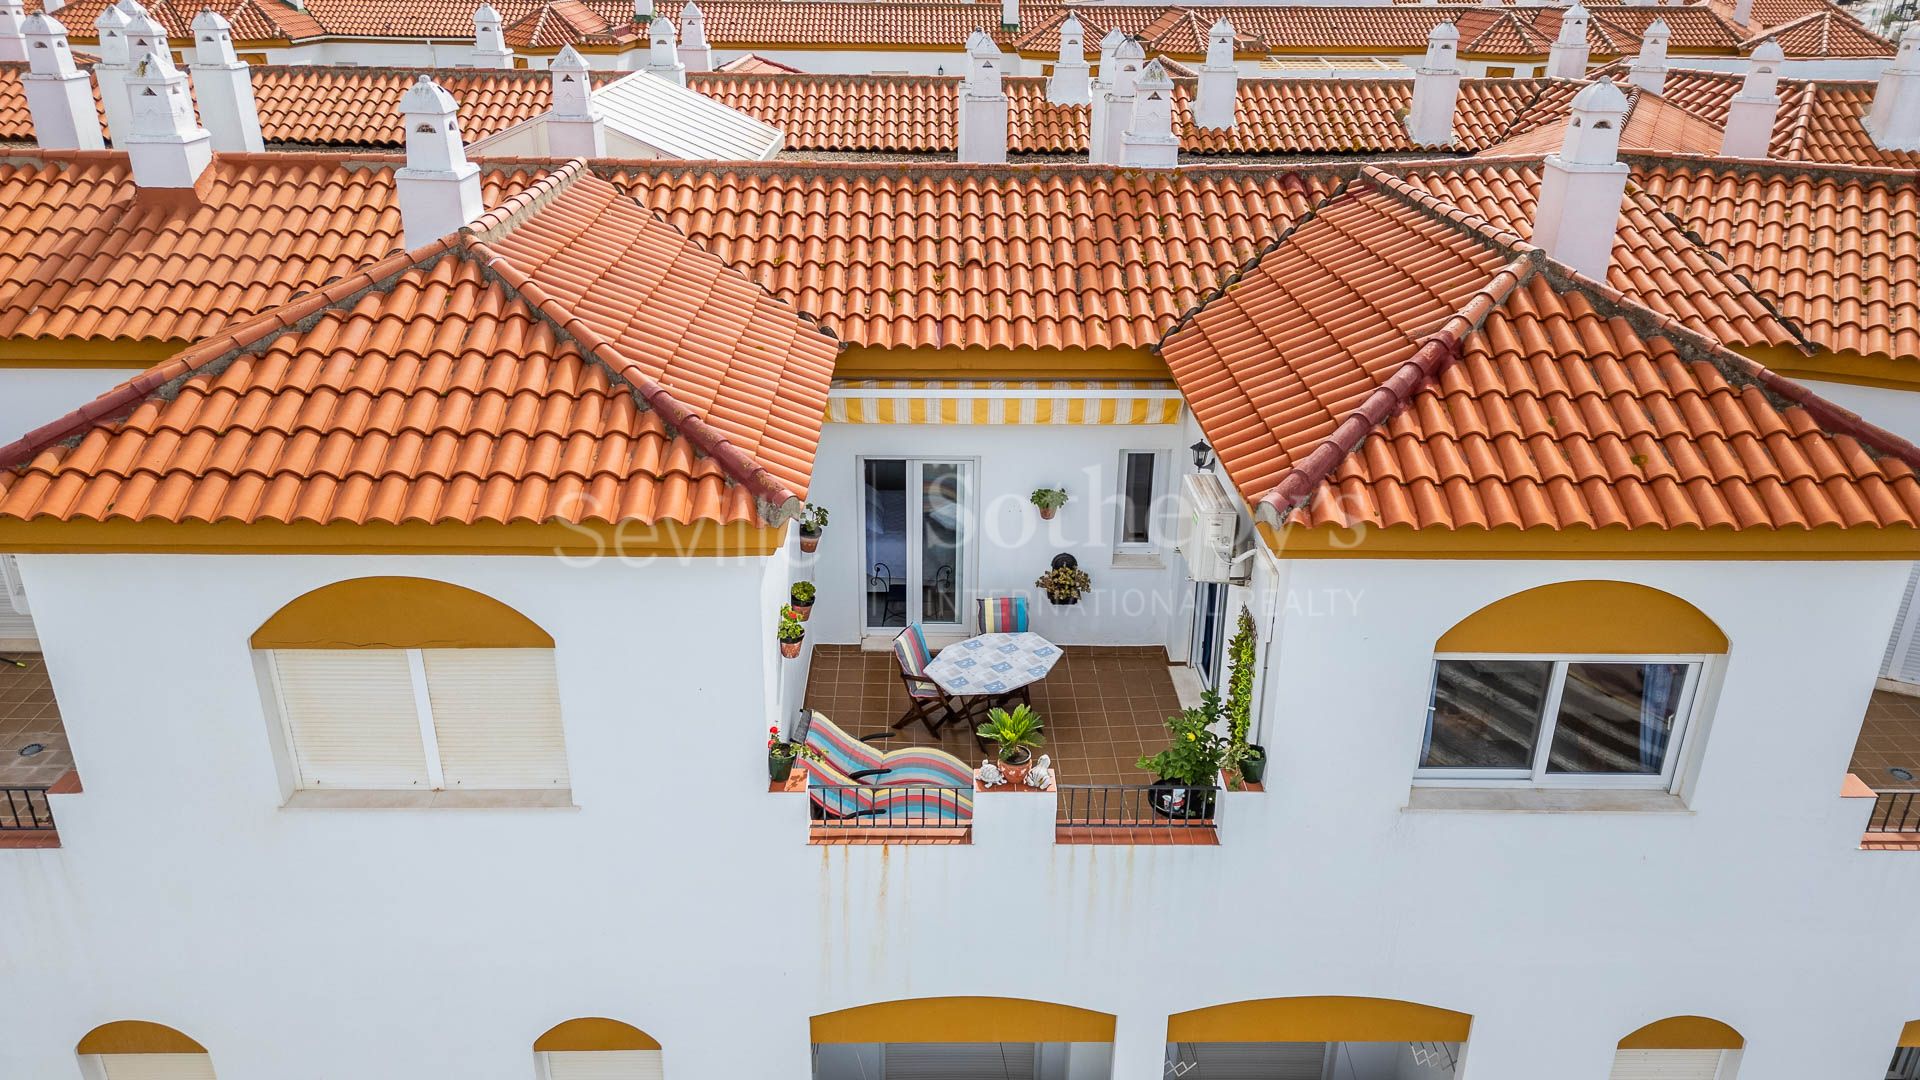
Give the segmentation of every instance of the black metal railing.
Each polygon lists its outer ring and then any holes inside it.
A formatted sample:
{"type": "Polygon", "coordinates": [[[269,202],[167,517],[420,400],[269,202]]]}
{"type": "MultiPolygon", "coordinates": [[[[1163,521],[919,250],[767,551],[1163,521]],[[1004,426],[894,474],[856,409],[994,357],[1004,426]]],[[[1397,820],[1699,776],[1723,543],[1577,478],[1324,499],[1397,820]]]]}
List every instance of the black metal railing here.
{"type": "Polygon", "coordinates": [[[45,832],[55,830],[46,786],[27,787],[0,787],[0,832],[15,831],[28,831],[45,832]]]}
{"type": "Polygon", "coordinates": [[[1134,828],[1213,829],[1216,825],[1219,789],[1215,787],[1192,787],[1173,785],[1063,785],[1058,785],[1058,805],[1056,825],[1063,828],[1134,828]]]}
{"type": "Polygon", "coordinates": [[[807,791],[812,802],[816,826],[855,829],[920,829],[965,828],[971,824],[973,791],[972,787],[914,784],[886,785],[849,785],[811,784],[807,791]]]}
{"type": "Polygon", "coordinates": [[[1920,790],[1878,791],[1866,831],[1877,832],[1920,833],[1920,790]]]}

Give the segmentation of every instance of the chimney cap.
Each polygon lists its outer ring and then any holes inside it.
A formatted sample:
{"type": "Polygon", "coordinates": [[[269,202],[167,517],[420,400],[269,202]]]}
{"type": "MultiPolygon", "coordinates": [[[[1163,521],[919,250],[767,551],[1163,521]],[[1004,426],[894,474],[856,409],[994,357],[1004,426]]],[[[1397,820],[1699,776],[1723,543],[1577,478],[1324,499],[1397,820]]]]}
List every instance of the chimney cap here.
{"type": "Polygon", "coordinates": [[[983,58],[999,57],[999,51],[992,38],[983,29],[977,28],[968,35],[965,46],[970,55],[983,58]]]}
{"type": "Polygon", "coordinates": [[[1223,15],[1210,27],[1210,36],[1232,39],[1235,33],[1234,29],[1229,20],[1223,15]]]}
{"type": "Polygon", "coordinates": [[[404,94],[400,103],[400,111],[404,114],[432,114],[451,113],[457,111],[457,103],[450,93],[436,83],[427,74],[420,74],[416,81],[404,94]]]}
{"type": "Polygon", "coordinates": [[[165,51],[148,51],[134,65],[131,78],[138,80],[149,80],[162,81],[178,75],[178,71],[172,63],[170,55],[165,51]]]}
{"type": "Polygon", "coordinates": [[[698,22],[703,21],[703,13],[694,0],[688,0],[681,9],[681,17],[683,22],[698,22]]]}
{"type": "Polygon", "coordinates": [[[117,29],[126,27],[130,21],[127,15],[114,5],[110,4],[103,8],[101,12],[94,22],[95,30],[117,29]]]}
{"type": "Polygon", "coordinates": [[[1128,37],[1117,28],[1110,28],[1102,38],[1100,43],[1103,48],[1111,46],[1116,48],[1128,37]]]}
{"type": "Polygon", "coordinates": [[[1060,26],[1061,34],[1074,33],[1084,34],[1083,26],[1075,11],[1070,10],[1060,26]]]}
{"type": "Polygon", "coordinates": [[[1460,33],[1456,25],[1451,21],[1441,21],[1434,26],[1430,32],[1427,39],[1430,44],[1448,41],[1459,41],[1460,33]]]}
{"type": "Polygon", "coordinates": [[[567,44],[562,46],[551,66],[551,70],[568,71],[587,71],[589,66],[582,56],[575,50],[571,44],[567,44]]]}
{"type": "Polygon", "coordinates": [[[499,12],[488,3],[483,2],[474,11],[473,20],[476,25],[498,25],[502,21],[499,12]]]}
{"type": "Polygon", "coordinates": [[[145,8],[136,5],[134,11],[130,14],[127,29],[129,34],[158,37],[164,36],[164,30],[151,16],[145,8]]]}
{"type": "MultiPolygon", "coordinates": [[[[190,24],[193,30],[231,30],[229,21],[211,8],[204,8],[195,15],[190,24]]],[[[110,6],[103,10],[101,18],[103,21],[109,12],[116,10],[110,6]]]]}
{"type": "Polygon", "coordinates": [[[1645,35],[1645,40],[1652,40],[1656,38],[1666,38],[1670,36],[1670,29],[1663,19],[1656,18],[1648,25],[1645,35]]]}
{"type": "Polygon", "coordinates": [[[1137,85],[1137,89],[1172,89],[1172,81],[1160,59],[1156,57],[1146,62],[1142,70],[1137,85]]]}
{"type": "Polygon", "coordinates": [[[1570,108],[1574,111],[1597,113],[1611,113],[1624,114],[1629,106],[1626,97],[1610,79],[1603,79],[1589,85],[1578,93],[1571,102],[1570,108]]]}
{"type": "Polygon", "coordinates": [[[1126,36],[1116,47],[1115,54],[1118,59],[1145,58],[1144,47],[1140,39],[1132,36],[1126,36]]]}
{"type": "Polygon", "coordinates": [[[648,27],[650,41],[654,44],[666,43],[671,44],[676,41],[675,29],[671,21],[664,15],[656,14],[649,20],[648,27]]]}
{"type": "Polygon", "coordinates": [[[1775,41],[1770,39],[1763,42],[1753,50],[1749,57],[1751,61],[1774,62],[1781,62],[1785,60],[1783,48],[1775,41]]]}

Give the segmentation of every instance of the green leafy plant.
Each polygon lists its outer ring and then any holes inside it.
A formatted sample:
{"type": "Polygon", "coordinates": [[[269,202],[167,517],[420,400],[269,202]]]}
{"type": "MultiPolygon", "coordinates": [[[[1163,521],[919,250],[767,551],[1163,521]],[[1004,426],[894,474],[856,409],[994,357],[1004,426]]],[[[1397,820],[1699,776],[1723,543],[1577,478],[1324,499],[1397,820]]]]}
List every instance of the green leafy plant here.
{"type": "Polygon", "coordinates": [[[811,605],[815,600],[818,590],[812,581],[800,581],[793,584],[790,590],[791,605],[804,606],[811,605]]]}
{"type": "Polygon", "coordinates": [[[803,534],[812,535],[818,535],[828,525],[829,513],[827,508],[807,502],[799,519],[799,529],[803,534]]]}
{"type": "Polygon", "coordinates": [[[796,643],[803,640],[805,632],[805,625],[793,617],[793,610],[789,607],[783,607],[781,617],[777,631],[778,640],[783,643],[796,643]]]}
{"type": "Polygon", "coordinates": [[[1257,650],[1257,633],[1254,618],[1244,605],[1236,622],[1236,632],[1227,645],[1228,671],[1224,710],[1228,728],[1229,747],[1227,765],[1237,771],[1242,770],[1244,762],[1264,760],[1264,751],[1248,742],[1252,719],[1253,688],[1257,650]]]}
{"type": "Polygon", "coordinates": [[[823,760],[819,753],[803,743],[794,743],[781,738],[778,725],[769,726],[769,737],[767,743],[769,756],[774,759],[787,760],[798,758],[808,760],[823,760]]]}
{"type": "Polygon", "coordinates": [[[1040,487],[1034,490],[1029,498],[1032,504],[1043,510],[1057,510],[1067,502],[1069,497],[1067,492],[1061,488],[1040,487]]]}
{"type": "Polygon", "coordinates": [[[1043,722],[1039,714],[1023,703],[1010,711],[999,708],[989,710],[987,721],[979,726],[976,733],[980,739],[998,744],[998,757],[1004,762],[1011,762],[1020,757],[1019,752],[1024,749],[1028,756],[1044,744],[1043,722]]]}
{"type": "Polygon", "coordinates": [[[1227,758],[1228,746],[1226,738],[1212,728],[1222,714],[1221,698],[1217,691],[1206,691],[1201,707],[1187,709],[1167,719],[1166,726],[1171,737],[1171,746],[1157,754],[1140,756],[1135,766],[1158,777],[1192,787],[1209,787],[1215,784],[1219,773],[1227,758]]]}
{"type": "Polygon", "coordinates": [[[1062,566],[1047,570],[1036,579],[1036,587],[1045,592],[1050,600],[1058,603],[1076,601],[1091,589],[1091,578],[1085,571],[1076,566],[1062,566]]]}

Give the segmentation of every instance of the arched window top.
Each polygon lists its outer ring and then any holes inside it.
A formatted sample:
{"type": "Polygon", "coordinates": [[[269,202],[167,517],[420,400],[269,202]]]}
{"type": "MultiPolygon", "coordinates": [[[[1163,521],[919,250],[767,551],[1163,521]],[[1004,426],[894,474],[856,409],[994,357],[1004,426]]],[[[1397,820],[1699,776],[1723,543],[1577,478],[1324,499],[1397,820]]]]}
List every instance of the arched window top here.
{"type": "Polygon", "coordinates": [[[106,1023],[91,1030],[78,1042],[77,1053],[85,1055],[110,1054],[206,1054],[207,1050],[201,1044],[177,1030],[161,1024],[138,1020],[125,1020],[106,1023]]]}
{"type": "Polygon", "coordinates": [[[1438,653],[1549,654],[1717,654],[1727,652],[1728,638],[1710,618],[1685,600],[1647,586],[1621,581],[1586,580],[1555,583],[1517,593],[1485,606],[1448,630],[1435,645],[1438,653]]]}
{"type": "Polygon", "coordinates": [[[661,1050],[661,1043],[638,1028],[620,1021],[601,1017],[587,1017],[567,1020],[551,1028],[536,1040],[533,1047],[536,1052],[561,1052],[661,1050]]]}
{"type": "Polygon", "coordinates": [[[1620,1040],[1618,1047],[1624,1050],[1736,1050],[1744,1047],[1744,1038],[1732,1027],[1720,1021],[1701,1016],[1687,1015],[1666,1018],[1641,1027],[1620,1040]]]}
{"type": "Polygon", "coordinates": [[[255,649],[429,649],[452,648],[553,648],[553,638],[532,621],[506,604],[467,588],[429,579],[397,576],[356,578],[330,584],[306,593],[283,606],[254,633],[250,642],[255,649]]]}
{"type": "Polygon", "coordinates": [[[1180,1013],[1169,1017],[1168,1040],[1174,1042],[1466,1042],[1472,1018],[1469,1014],[1401,1000],[1346,996],[1302,996],[1233,1002],[1180,1013]]]}
{"type": "Polygon", "coordinates": [[[877,1003],[816,1015],[810,1019],[812,1040],[815,1044],[1025,1042],[1112,1042],[1116,1021],[1112,1015],[1070,1006],[1021,999],[994,997],[937,997],[877,1003]]]}

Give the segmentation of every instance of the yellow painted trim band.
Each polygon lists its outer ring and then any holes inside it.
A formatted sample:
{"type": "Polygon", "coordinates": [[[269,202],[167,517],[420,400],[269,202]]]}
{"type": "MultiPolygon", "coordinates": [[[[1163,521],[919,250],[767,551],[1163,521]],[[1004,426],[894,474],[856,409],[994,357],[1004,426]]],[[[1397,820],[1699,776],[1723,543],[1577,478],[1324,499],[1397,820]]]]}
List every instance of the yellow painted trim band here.
{"type": "Polygon", "coordinates": [[[185,340],[110,338],[101,339],[12,337],[0,339],[0,363],[9,366],[46,367],[53,366],[146,368],[189,347],[193,342],[185,340]]]}
{"type": "Polygon", "coordinates": [[[1742,350],[1751,358],[1784,376],[1802,381],[1819,381],[1903,391],[1920,391],[1920,363],[1912,359],[1899,359],[1881,354],[1869,355],[1852,352],[1820,351],[1810,356],[1798,349],[1776,347],[1767,349],[1742,350]]]}
{"type": "Polygon", "coordinates": [[[571,1019],[553,1027],[536,1040],[533,1049],[538,1052],[661,1050],[661,1044],[640,1029],[616,1020],[598,1017],[571,1019]]]}
{"type": "Polygon", "coordinates": [[[1158,381],[1057,380],[1044,381],[980,380],[857,380],[835,384],[830,394],[825,418],[831,423],[868,424],[1005,425],[1170,425],[1179,421],[1185,403],[1171,384],[1158,381]]]}
{"type": "Polygon", "coordinates": [[[331,554],[474,554],[600,556],[753,557],[770,555],[784,542],[785,527],[767,528],[734,523],[590,524],[530,523],[502,524],[383,524],[110,522],[0,519],[0,551],[23,553],[115,553],[120,552],[230,554],[324,553],[331,554]]]}
{"type": "Polygon", "coordinates": [[[1907,1022],[1904,1026],[1898,1045],[1903,1048],[1920,1047],[1920,1020],[1907,1022]]]}
{"type": "Polygon", "coordinates": [[[1722,1022],[1701,1016],[1678,1016],[1664,1019],[1645,1026],[1631,1033],[1619,1042],[1618,1048],[1628,1050],[1736,1050],[1744,1047],[1744,1038],[1732,1027],[1722,1022]]]}
{"type": "Polygon", "coordinates": [[[1059,1004],[999,997],[937,997],[878,1003],[816,1015],[810,1021],[812,1040],[815,1044],[1033,1042],[1112,1042],[1116,1021],[1112,1015],[1059,1004]]]}
{"type": "Polygon", "coordinates": [[[991,349],[903,348],[857,345],[842,351],[836,360],[834,376],[841,379],[880,378],[944,379],[997,378],[1024,380],[1071,379],[1133,379],[1172,380],[1172,373],[1162,358],[1146,349],[991,349]]]}
{"type": "Polygon", "coordinates": [[[1455,625],[1435,643],[1436,653],[1565,654],[1719,654],[1727,651],[1728,639],[1711,619],[1683,599],[1644,585],[1620,581],[1586,580],[1554,583],[1530,589],[1489,604],[1455,625]]]}
{"type": "Polygon", "coordinates": [[[1168,1021],[1168,1042],[1466,1042],[1472,1019],[1469,1014],[1400,1000],[1341,996],[1307,996],[1234,1002],[1175,1014],[1168,1021]]]}
{"type": "Polygon", "coordinates": [[[306,593],[283,606],[250,637],[251,647],[262,649],[553,648],[553,638],[530,619],[504,603],[473,590],[442,581],[398,576],[357,578],[332,583],[306,593]]]}
{"type": "Polygon", "coordinates": [[[85,1055],[98,1054],[204,1054],[208,1052],[201,1044],[171,1027],[147,1021],[129,1020],[106,1023],[95,1028],[84,1036],[77,1045],[77,1053],[85,1055]]]}
{"type": "Polygon", "coordinates": [[[1885,560],[1910,561],[1920,557],[1920,530],[1909,526],[1797,529],[1587,529],[1458,529],[1290,527],[1278,531],[1264,521],[1257,526],[1270,549],[1281,558],[1504,559],[1548,559],[1885,560]]]}

